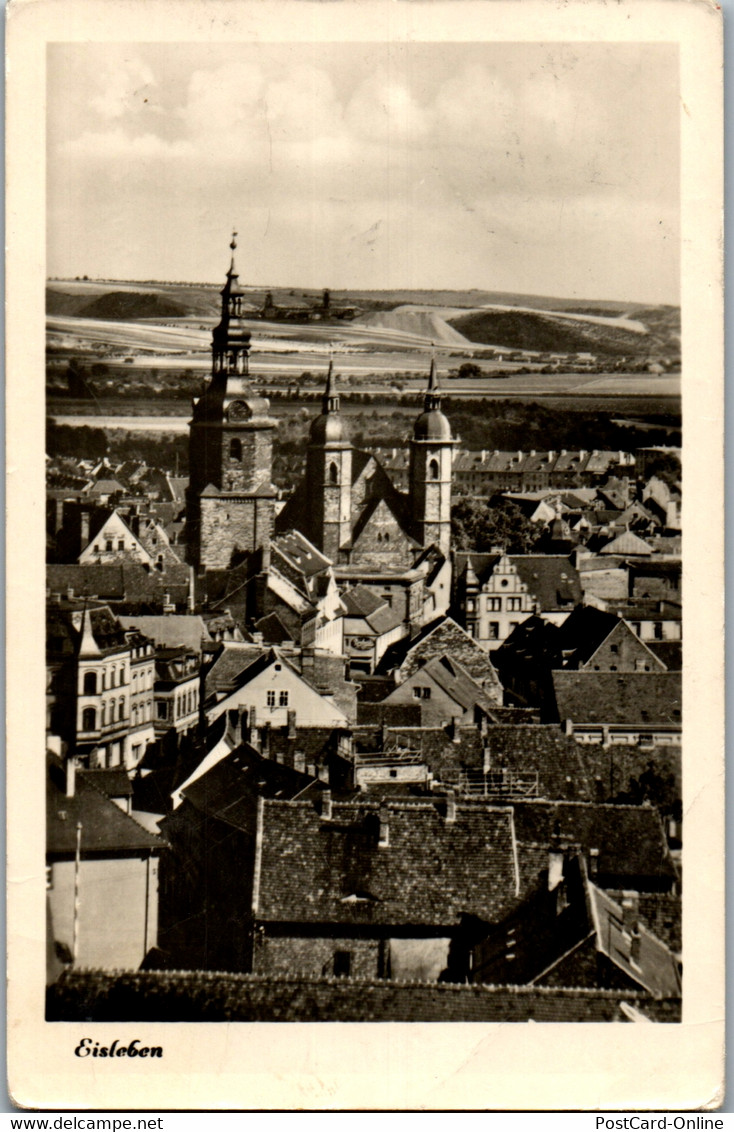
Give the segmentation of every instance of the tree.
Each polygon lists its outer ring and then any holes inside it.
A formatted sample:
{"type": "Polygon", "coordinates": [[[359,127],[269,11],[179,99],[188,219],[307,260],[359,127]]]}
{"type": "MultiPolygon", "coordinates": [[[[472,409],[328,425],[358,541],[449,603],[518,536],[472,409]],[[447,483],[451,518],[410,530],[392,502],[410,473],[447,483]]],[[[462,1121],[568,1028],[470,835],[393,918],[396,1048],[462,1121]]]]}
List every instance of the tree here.
{"type": "Polygon", "coordinates": [[[483,371],[476,363],[470,362],[465,362],[459,367],[458,374],[458,378],[471,378],[483,376],[483,371]]]}
{"type": "Polygon", "coordinates": [[[453,506],[451,518],[453,543],[457,550],[484,552],[500,546],[508,553],[528,553],[536,542],[538,533],[534,525],[514,502],[504,499],[491,506],[485,502],[471,497],[460,497],[453,506]]]}

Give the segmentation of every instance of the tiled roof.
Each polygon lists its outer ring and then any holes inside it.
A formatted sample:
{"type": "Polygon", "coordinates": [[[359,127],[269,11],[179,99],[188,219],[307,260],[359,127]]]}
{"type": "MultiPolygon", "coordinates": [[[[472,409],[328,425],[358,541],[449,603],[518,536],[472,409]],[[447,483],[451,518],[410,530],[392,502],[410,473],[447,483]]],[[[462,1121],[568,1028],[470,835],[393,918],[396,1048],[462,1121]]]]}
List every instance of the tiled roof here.
{"type": "Polygon", "coordinates": [[[509,557],[521,580],[544,612],[561,609],[568,609],[582,600],[582,590],[578,573],[568,558],[564,556],[548,555],[514,555],[509,557]]]}
{"type": "Polygon", "coordinates": [[[620,620],[615,614],[600,610],[592,606],[578,605],[559,629],[558,647],[565,652],[573,652],[573,662],[574,666],[586,663],[611,633],[620,624],[620,620]]]}
{"type": "Polygon", "coordinates": [[[282,759],[290,766],[296,753],[303,754],[306,766],[310,763],[318,764],[323,763],[324,757],[336,749],[336,741],[342,730],[328,727],[304,727],[296,726],[295,735],[289,738],[287,727],[269,729],[267,734],[268,754],[271,759],[282,759]]]}
{"type": "Polygon", "coordinates": [[[53,856],[75,855],[77,839],[77,822],[82,824],[81,841],[82,858],[88,853],[137,851],[146,849],[159,850],[164,847],[164,841],[144,829],[113,802],[91,784],[88,776],[78,775],[74,796],[68,797],[65,793],[65,774],[60,765],[55,761],[50,764],[47,785],[47,819],[46,823],[47,853],[53,856]]]}
{"type": "Polygon", "coordinates": [[[115,565],[48,564],[46,568],[46,585],[50,594],[59,593],[66,597],[67,590],[71,589],[76,597],[85,596],[107,600],[120,600],[124,597],[125,591],[122,565],[115,565]]]}
{"type": "Polygon", "coordinates": [[[488,755],[490,771],[507,770],[518,773],[537,773],[539,796],[543,798],[593,801],[595,797],[594,781],[585,746],[566,735],[554,724],[520,724],[514,725],[487,725],[484,742],[488,755]]]}
{"type": "Polygon", "coordinates": [[[474,914],[494,923],[516,899],[517,874],[514,856],[511,812],[488,807],[457,805],[455,822],[446,822],[444,803],[365,802],[333,803],[331,820],[324,819],[313,803],[265,801],[263,805],[261,870],[256,915],[259,920],[304,923],[355,923],[455,925],[463,913],[474,914]],[[387,821],[389,845],[379,846],[380,811],[387,821]]]}
{"type": "Polygon", "coordinates": [[[681,724],[681,672],[644,672],[624,673],[555,670],[552,676],[559,720],[570,720],[578,724],[622,724],[640,726],[681,724]]]}
{"type": "Polygon", "coordinates": [[[589,864],[591,848],[598,850],[598,874],[600,878],[629,878],[630,883],[638,878],[655,879],[657,887],[670,887],[677,875],[669,852],[659,813],[654,807],[566,802],[522,801],[513,803],[516,835],[521,855],[547,864],[548,845],[552,836],[558,836],[563,842],[579,845],[589,864]]]}
{"type": "Polygon", "coordinates": [[[119,1021],[123,1002],[126,1015],[161,1022],[170,1021],[170,1001],[175,998],[178,1019],[185,1021],[270,1022],[587,1022],[628,1021],[624,1007],[638,1011],[651,1022],[680,1022],[681,996],[657,1000],[641,991],[529,986],[491,986],[448,983],[292,975],[248,975],[201,972],[90,972],[68,969],[50,990],[49,1021],[119,1021]]]}
{"type": "Polygon", "coordinates": [[[498,701],[502,701],[502,688],[495,668],[487,652],[481,648],[473,638],[450,617],[442,616],[429,623],[411,640],[405,638],[388,648],[378,666],[378,671],[386,673],[398,667],[405,678],[423,663],[432,658],[447,654],[458,660],[474,680],[486,687],[498,701]]]}
{"type": "Polygon", "coordinates": [[[601,547],[600,553],[606,555],[627,555],[636,556],[653,554],[651,544],[642,539],[631,531],[627,530],[601,547]]]}
{"type": "Polygon", "coordinates": [[[487,581],[491,576],[496,566],[501,559],[501,555],[497,553],[458,552],[455,556],[454,565],[454,577],[458,579],[468,570],[472,570],[481,584],[487,581]]]}

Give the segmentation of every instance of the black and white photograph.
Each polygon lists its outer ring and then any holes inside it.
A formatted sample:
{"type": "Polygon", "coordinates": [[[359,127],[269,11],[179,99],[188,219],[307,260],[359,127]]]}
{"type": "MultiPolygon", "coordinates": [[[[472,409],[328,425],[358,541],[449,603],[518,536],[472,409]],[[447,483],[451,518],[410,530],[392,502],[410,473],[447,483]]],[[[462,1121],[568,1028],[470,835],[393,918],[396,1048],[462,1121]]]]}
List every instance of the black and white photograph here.
{"type": "MultiPolygon", "coordinates": [[[[501,1032],[507,1055],[564,1022],[570,1043],[638,1043],[666,1055],[672,1097],[688,1063],[696,1107],[715,1103],[720,1034],[709,1006],[722,994],[722,523],[720,284],[716,245],[721,137],[700,123],[717,85],[688,93],[693,74],[721,46],[707,5],[571,3],[554,24],[548,4],[529,4],[538,24],[523,27],[521,4],[498,4],[500,35],[477,16],[492,5],[247,4],[211,8],[211,26],[181,5],[152,4],[153,35],[112,4],[112,29],[100,25],[101,5],[72,6],[67,33],[47,8],[42,36],[17,21],[16,59],[34,45],[45,75],[33,139],[38,170],[30,362],[7,374],[33,427],[24,456],[39,494],[24,513],[39,561],[11,553],[8,594],[32,602],[32,650],[23,720],[9,735],[9,809],[15,736],[31,774],[16,797],[34,808],[23,824],[43,865],[28,904],[34,918],[32,990],[34,1024],[56,1048],[52,1080],[84,1070],[97,1107],[124,1089],[118,1058],[148,1082],[164,1068],[170,1096],[176,1032],[182,1096],[197,1032],[282,1050],[308,1027],[308,1047],[339,1048],[358,1077],[359,1036],[413,1023],[401,1057],[414,1068],[418,1038],[501,1032]],[[694,127],[712,171],[696,247],[687,179],[694,127]],[[700,54],[683,44],[687,16],[700,34],[700,54]],[[685,1060],[686,1022],[699,1023],[685,1060]]],[[[452,1087],[415,1101],[374,1080],[357,1107],[453,1107],[452,1087]]],[[[633,1067],[593,1095],[632,1107],[644,1100],[633,1067]]],[[[583,1108],[604,1058],[587,1055],[575,1107],[583,1108]]],[[[523,1107],[516,1069],[493,1097],[523,1107]]],[[[246,1084],[211,1107],[258,1106],[246,1084]]],[[[287,1107],[321,1107],[323,1092],[301,1087],[287,1107]]],[[[473,1066],[470,1108],[493,1106],[473,1066]]],[[[27,1096],[53,1104],[38,1075],[27,1096]]],[[[346,1103],[334,1084],[325,1106],[346,1103]]]]}

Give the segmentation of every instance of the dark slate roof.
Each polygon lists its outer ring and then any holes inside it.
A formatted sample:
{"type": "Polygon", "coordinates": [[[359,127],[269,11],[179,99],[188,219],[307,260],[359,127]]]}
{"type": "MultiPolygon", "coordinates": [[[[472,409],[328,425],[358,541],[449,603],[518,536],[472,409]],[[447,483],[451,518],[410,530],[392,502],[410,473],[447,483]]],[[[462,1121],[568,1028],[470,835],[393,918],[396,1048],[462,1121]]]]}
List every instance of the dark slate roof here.
{"type": "Polygon", "coordinates": [[[641,725],[681,725],[681,672],[643,672],[625,673],[555,670],[552,675],[559,719],[581,724],[587,723],[641,725]]]}
{"type": "Polygon", "coordinates": [[[511,555],[509,559],[516,569],[519,577],[544,612],[570,608],[582,600],[583,593],[578,573],[568,558],[564,556],[548,555],[511,555]]]}
{"type": "Polygon", "coordinates": [[[579,845],[588,861],[590,849],[598,849],[598,873],[600,877],[655,878],[669,886],[676,878],[676,871],[669,852],[659,813],[654,807],[570,802],[521,801],[513,803],[516,834],[521,857],[526,854],[547,866],[547,854],[551,837],[557,835],[564,843],[579,845]]]}
{"type": "Polygon", "coordinates": [[[445,821],[445,803],[391,802],[333,803],[331,820],[324,819],[312,803],[264,801],[261,866],[256,917],[266,921],[447,925],[456,924],[463,913],[475,914],[495,923],[516,900],[517,876],[514,854],[511,810],[458,804],[455,823],[445,821]],[[389,845],[378,846],[379,813],[384,813],[389,829],[389,845]]]}
{"type": "Polygon", "coordinates": [[[263,641],[268,644],[280,644],[284,642],[293,640],[293,632],[287,628],[277,613],[273,612],[264,617],[260,618],[255,624],[255,630],[262,634],[263,641]]]}
{"type": "Polygon", "coordinates": [[[129,796],[133,796],[133,788],[129,777],[124,768],[77,770],[77,777],[95,788],[109,798],[129,796]]]}
{"type": "Polygon", "coordinates": [[[663,663],[668,671],[681,671],[682,667],[683,651],[682,642],[678,641],[646,641],[648,649],[656,655],[663,663]]]}
{"type": "Polygon", "coordinates": [[[458,552],[455,556],[454,571],[454,578],[459,579],[467,569],[472,569],[481,584],[485,583],[492,574],[501,557],[499,553],[458,552]]]}
{"type": "Polygon", "coordinates": [[[205,693],[207,698],[217,692],[229,692],[234,688],[240,675],[261,657],[269,655],[270,650],[259,645],[253,645],[236,642],[222,642],[220,648],[206,673],[205,684],[205,693]]]}
{"type": "Polygon", "coordinates": [[[420,727],[422,718],[421,704],[402,704],[376,703],[357,701],[357,725],[384,725],[388,727],[420,727]]]}
{"type": "Polygon", "coordinates": [[[587,605],[577,605],[559,630],[558,647],[564,651],[574,651],[574,663],[583,664],[587,662],[621,621],[616,615],[587,605]]]}
{"type": "Polygon", "coordinates": [[[348,616],[365,618],[387,604],[385,599],[377,596],[373,590],[363,585],[358,585],[342,594],[342,600],[348,616]]]}
{"type": "Polygon", "coordinates": [[[426,674],[456,703],[465,711],[478,704],[489,711],[492,705],[482,688],[455,658],[444,655],[432,658],[419,670],[421,675],[426,674]]]}
{"type": "Polygon", "coordinates": [[[46,825],[47,853],[53,856],[72,856],[76,853],[77,823],[82,823],[81,846],[82,856],[98,853],[135,853],[142,850],[161,850],[165,844],[162,839],[148,832],[89,782],[89,776],[77,775],[75,794],[68,798],[65,793],[65,771],[55,760],[50,763],[47,784],[47,818],[46,825]]]}
{"type": "Polygon", "coordinates": [[[331,564],[330,560],[308,541],[300,531],[293,530],[274,538],[271,545],[290,558],[307,578],[326,570],[331,564]]]}
{"type": "Polygon", "coordinates": [[[242,744],[184,790],[183,797],[200,812],[250,834],[255,832],[257,799],[259,795],[269,798],[290,800],[303,794],[310,786],[319,791],[323,788],[316,778],[262,757],[250,744],[242,744]]]}

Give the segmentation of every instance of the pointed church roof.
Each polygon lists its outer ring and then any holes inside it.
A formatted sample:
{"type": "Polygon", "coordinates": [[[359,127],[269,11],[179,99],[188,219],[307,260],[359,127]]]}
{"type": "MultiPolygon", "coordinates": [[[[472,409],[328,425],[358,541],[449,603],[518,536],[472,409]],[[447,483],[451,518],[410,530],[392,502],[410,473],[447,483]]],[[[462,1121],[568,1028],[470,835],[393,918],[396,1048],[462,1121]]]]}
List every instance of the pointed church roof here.
{"type": "Polygon", "coordinates": [[[438,380],[436,360],[434,355],[431,362],[428,383],[424,398],[424,411],[416,420],[414,428],[414,441],[429,441],[452,442],[451,424],[441,410],[441,395],[438,380]]]}
{"type": "Polygon", "coordinates": [[[325,388],[322,398],[322,412],[311,424],[309,443],[317,446],[336,444],[343,446],[348,445],[349,439],[345,423],[340,413],[340,399],[333,367],[333,359],[330,359],[325,388]]]}

